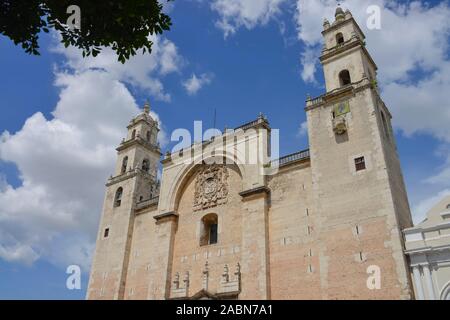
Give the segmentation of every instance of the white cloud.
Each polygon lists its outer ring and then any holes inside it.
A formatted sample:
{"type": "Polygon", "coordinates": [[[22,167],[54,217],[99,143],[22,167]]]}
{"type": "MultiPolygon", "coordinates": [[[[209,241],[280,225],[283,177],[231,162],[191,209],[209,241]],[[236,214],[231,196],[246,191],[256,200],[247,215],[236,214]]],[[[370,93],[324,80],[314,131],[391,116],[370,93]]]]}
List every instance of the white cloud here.
{"type": "Polygon", "coordinates": [[[244,27],[248,29],[251,29],[260,24],[264,25],[272,18],[278,15],[281,11],[280,6],[287,0],[257,0],[259,1],[251,0],[213,0],[211,3],[211,8],[221,17],[216,23],[217,27],[223,30],[225,37],[235,33],[239,28],[244,27]]]}
{"type": "MultiPolygon", "coordinates": [[[[367,36],[367,46],[379,68],[379,81],[382,91],[382,96],[393,115],[393,125],[406,136],[411,137],[416,134],[427,134],[442,142],[448,149],[450,145],[450,104],[446,94],[450,86],[450,61],[448,56],[450,28],[450,4],[445,1],[433,6],[422,1],[400,2],[381,0],[349,0],[341,2],[343,9],[349,9],[367,36]],[[369,5],[378,5],[381,9],[381,30],[368,30],[366,23],[369,16],[366,12],[369,5]]],[[[308,58],[311,50],[321,50],[322,38],[321,32],[324,17],[333,22],[336,5],[335,0],[298,0],[296,18],[298,26],[298,37],[305,45],[304,52],[300,54],[303,67],[302,77],[305,82],[315,83],[315,71],[312,65],[312,60],[308,58]]],[[[447,160],[439,169],[438,173],[416,183],[415,187],[423,191],[410,201],[417,204],[413,209],[415,221],[424,215],[427,201],[434,201],[434,197],[423,200],[431,184],[436,188],[447,190],[450,186],[450,156],[446,156],[447,160]]]]}
{"type": "Polygon", "coordinates": [[[317,64],[317,58],[319,54],[319,50],[317,50],[314,48],[306,48],[301,54],[301,56],[300,61],[303,67],[301,72],[301,76],[304,82],[309,83],[317,83],[315,77],[316,70],[317,64]]]}
{"type": "MultiPolygon", "coordinates": [[[[442,61],[445,60],[448,44],[450,10],[446,2],[434,7],[430,7],[418,1],[407,3],[395,2],[383,0],[348,0],[341,2],[344,9],[350,9],[353,15],[367,36],[367,42],[368,48],[380,68],[380,78],[383,83],[400,80],[407,80],[413,70],[419,67],[429,70],[440,68],[442,61]],[[367,7],[371,5],[378,5],[381,9],[381,30],[368,30],[366,23],[369,16],[366,12],[367,7]]],[[[334,14],[336,7],[336,2],[331,0],[297,0],[297,9],[298,37],[309,47],[321,46],[322,36],[320,32],[324,17],[334,22],[334,14]]]]}
{"type": "Polygon", "coordinates": [[[302,137],[307,136],[308,132],[308,125],[307,121],[305,121],[301,123],[299,128],[297,136],[300,137],[302,137]]]}
{"type": "MultiPolygon", "coordinates": [[[[39,111],[27,119],[21,130],[13,134],[4,131],[0,136],[0,161],[11,162],[17,166],[22,184],[17,187],[10,186],[2,176],[0,180],[0,258],[12,262],[31,264],[38,259],[44,259],[65,268],[68,264],[77,264],[87,270],[91,261],[91,256],[94,246],[107,177],[113,172],[116,156],[115,148],[125,135],[128,121],[140,112],[134,98],[123,82],[145,89],[149,88],[152,94],[164,100],[168,97],[158,77],[178,70],[179,57],[175,46],[168,40],[155,41],[154,51],[151,56],[137,56],[124,65],[117,62],[111,51],[107,50],[97,59],[89,58],[82,60],[76,51],[57,48],[58,52],[65,55],[68,69],[55,68],[55,85],[59,92],[59,99],[50,119],[46,119],[39,111]]],[[[167,141],[167,135],[162,131],[158,138],[161,145],[167,141]]],[[[159,122],[159,116],[152,111],[151,115],[159,122]]]]}
{"type": "Polygon", "coordinates": [[[48,120],[39,112],[27,119],[22,129],[14,134],[3,133],[0,145],[0,160],[14,163],[20,172],[22,185],[16,188],[8,185],[0,194],[0,256],[9,261],[21,261],[29,263],[41,256],[56,263],[61,260],[61,254],[74,261],[64,262],[80,264],[87,268],[89,256],[95,237],[104,191],[104,184],[114,165],[115,159],[115,152],[114,148],[125,134],[125,129],[130,118],[139,112],[134,99],[124,85],[103,71],[87,71],[80,74],[58,74],[56,84],[61,89],[59,101],[53,113],[54,119],[48,120]],[[63,242],[69,245],[63,247],[63,242]]]}
{"type": "Polygon", "coordinates": [[[183,58],[179,55],[178,50],[174,43],[167,39],[154,37],[150,37],[153,42],[152,54],[146,54],[138,53],[130,58],[125,64],[120,63],[117,59],[116,53],[110,48],[104,48],[100,54],[95,58],[91,56],[83,58],[79,49],[73,47],[65,48],[58,42],[52,50],[65,56],[66,60],[66,66],[78,72],[83,72],[87,70],[98,69],[104,70],[120,81],[122,81],[144,90],[148,90],[149,94],[158,100],[167,101],[171,100],[170,94],[165,91],[161,78],[167,74],[179,72],[184,62],[183,58]]]}
{"type": "Polygon", "coordinates": [[[190,78],[183,82],[183,85],[189,95],[194,95],[204,86],[211,83],[212,79],[212,75],[204,73],[205,74],[201,74],[198,78],[194,73],[190,78]]]}
{"type": "Polygon", "coordinates": [[[414,221],[415,225],[416,224],[424,220],[428,211],[446,196],[450,194],[450,189],[445,189],[432,196],[421,201],[415,206],[412,209],[414,221]]]}

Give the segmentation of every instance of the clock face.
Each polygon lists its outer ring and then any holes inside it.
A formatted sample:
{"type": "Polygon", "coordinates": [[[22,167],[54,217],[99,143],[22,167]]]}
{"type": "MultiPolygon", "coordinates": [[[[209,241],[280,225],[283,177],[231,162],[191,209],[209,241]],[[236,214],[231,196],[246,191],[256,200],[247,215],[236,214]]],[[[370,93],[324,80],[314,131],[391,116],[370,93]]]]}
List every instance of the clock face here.
{"type": "Polygon", "coordinates": [[[349,112],[350,112],[349,105],[348,101],[344,102],[342,102],[337,105],[336,104],[335,111],[335,115],[337,116],[345,114],[349,112]]]}

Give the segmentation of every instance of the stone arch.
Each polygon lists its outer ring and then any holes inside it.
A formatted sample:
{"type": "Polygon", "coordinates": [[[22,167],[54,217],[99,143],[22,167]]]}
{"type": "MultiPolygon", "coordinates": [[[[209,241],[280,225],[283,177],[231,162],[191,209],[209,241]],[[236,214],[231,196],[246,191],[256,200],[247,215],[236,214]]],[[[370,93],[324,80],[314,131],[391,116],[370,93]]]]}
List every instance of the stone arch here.
{"type": "Polygon", "coordinates": [[[450,300],[450,281],[448,281],[443,287],[442,291],[441,289],[440,300],[450,300]]]}
{"type": "Polygon", "coordinates": [[[339,78],[340,86],[343,87],[352,83],[352,82],[349,70],[345,69],[339,73],[339,78]]]}
{"type": "Polygon", "coordinates": [[[234,167],[242,180],[245,175],[245,169],[242,164],[238,164],[234,161],[233,156],[227,153],[223,153],[212,157],[202,158],[201,156],[188,165],[182,170],[178,174],[175,182],[169,192],[170,197],[169,204],[169,211],[175,211],[178,209],[178,205],[186,185],[192,175],[195,174],[199,166],[204,164],[204,162],[212,159],[213,158],[222,158],[230,164],[227,165],[234,167]]]}
{"type": "Polygon", "coordinates": [[[342,33],[340,32],[336,34],[336,44],[339,45],[343,44],[344,42],[344,37],[342,33]]]}

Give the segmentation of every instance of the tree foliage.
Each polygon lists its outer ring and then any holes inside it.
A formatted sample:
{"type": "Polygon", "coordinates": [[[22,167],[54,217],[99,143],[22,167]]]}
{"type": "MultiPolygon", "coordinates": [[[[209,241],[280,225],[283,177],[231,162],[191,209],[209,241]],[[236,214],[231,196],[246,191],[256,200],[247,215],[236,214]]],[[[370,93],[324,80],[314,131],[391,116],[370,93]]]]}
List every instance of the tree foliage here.
{"type": "Polygon", "coordinates": [[[123,63],[141,49],[145,52],[151,52],[152,42],[149,35],[160,34],[170,29],[171,23],[170,17],[162,12],[162,5],[156,0],[0,0],[0,34],[10,38],[17,45],[21,45],[25,52],[35,55],[39,55],[39,37],[42,32],[48,33],[52,29],[56,30],[61,36],[61,41],[65,47],[73,46],[82,50],[83,56],[97,56],[103,47],[110,47],[116,52],[119,61],[123,63]],[[74,28],[67,25],[68,18],[72,15],[66,11],[70,5],[77,5],[81,12],[80,28],[74,28]]]}

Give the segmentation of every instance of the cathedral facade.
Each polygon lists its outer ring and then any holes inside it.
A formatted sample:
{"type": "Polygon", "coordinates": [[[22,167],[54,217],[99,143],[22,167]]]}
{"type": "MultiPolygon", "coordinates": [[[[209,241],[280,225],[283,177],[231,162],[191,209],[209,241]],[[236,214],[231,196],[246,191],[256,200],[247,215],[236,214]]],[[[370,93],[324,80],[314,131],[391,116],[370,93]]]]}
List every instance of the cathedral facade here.
{"type": "Polygon", "coordinates": [[[376,81],[377,67],[365,45],[365,36],[349,11],[337,9],[334,23],[325,20],[322,33],[325,41],[320,59],[325,75],[326,93],[319,97],[306,99],[306,110],[310,148],[275,160],[268,160],[271,146],[269,121],[263,116],[212,139],[163,156],[161,180],[156,177],[161,155],[157,142],[158,124],[150,115],[148,104],[144,111],[130,122],[126,139],[119,145],[115,172],[106,185],[106,192],[87,295],[87,299],[412,299],[413,295],[407,260],[404,251],[402,230],[413,225],[391,123],[391,114],[380,96],[376,81]]]}

